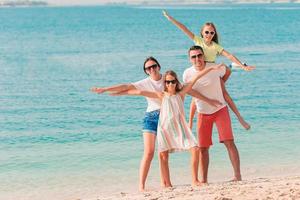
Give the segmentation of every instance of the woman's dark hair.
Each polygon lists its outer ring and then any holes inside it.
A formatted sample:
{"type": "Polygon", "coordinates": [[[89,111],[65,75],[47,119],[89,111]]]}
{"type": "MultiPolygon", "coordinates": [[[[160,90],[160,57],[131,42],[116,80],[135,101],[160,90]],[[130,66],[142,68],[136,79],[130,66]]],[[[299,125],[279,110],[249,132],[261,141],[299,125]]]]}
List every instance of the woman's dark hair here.
{"type": "MultiPolygon", "coordinates": [[[[166,80],[166,76],[169,75],[170,75],[175,78],[176,82],[176,84],[175,91],[178,92],[182,89],[182,86],[178,79],[177,75],[174,71],[170,70],[169,70],[165,72],[164,76],[164,80],[166,80]]],[[[167,84],[165,83],[164,87],[164,91],[167,91],[167,89],[165,85],[167,84]]]]}
{"type": "Polygon", "coordinates": [[[154,57],[150,56],[151,57],[146,58],[143,65],[143,69],[146,74],[149,75],[146,71],[145,66],[146,63],[151,60],[152,61],[156,62],[157,66],[158,65],[160,71],[161,67],[159,63],[154,57]]]}
{"type": "Polygon", "coordinates": [[[218,44],[219,44],[218,35],[217,30],[215,26],[212,22],[206,22],[202,27],[200,31],[200,32],[202,39],[203,37],[202,33],[205,26],[209,26],[213,27],[213,28],[215,32],[213,39],[212,37],[212,41],[213,41],[218,44]]]}

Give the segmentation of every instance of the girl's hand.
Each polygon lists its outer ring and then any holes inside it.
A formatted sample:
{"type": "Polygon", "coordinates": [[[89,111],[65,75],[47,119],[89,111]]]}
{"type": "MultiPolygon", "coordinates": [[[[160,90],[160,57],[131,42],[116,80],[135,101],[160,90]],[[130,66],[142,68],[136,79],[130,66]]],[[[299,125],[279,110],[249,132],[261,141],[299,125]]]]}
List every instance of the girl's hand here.
{"type": "Polygon", "coordinates": [[[162,12],[165,17],[169,20],[170,20],[170,16],[168,14],[164,9],[162,12]]]}
{"type": "Polygon", "coordinates": [[[251,71],[255,69],[257,67],[253,66],[251,66],[245,65],[247,66],[243,66],[242,69],[246,71],[251,71]]]}
{"type": "Polygon", "coordinates": [[[223,105],[220,101],[212,99],[211,99],[208,101],[206,102],[212,106],[218,107],[222,105],[223,105]]]}
{"type": "Polygon", "coordinates": [[[100,94],[104,92],[105,92],[105,88],[101,88],[93,87],[89,90],[91,90],[91,92],[99,93],[100,94]]]}

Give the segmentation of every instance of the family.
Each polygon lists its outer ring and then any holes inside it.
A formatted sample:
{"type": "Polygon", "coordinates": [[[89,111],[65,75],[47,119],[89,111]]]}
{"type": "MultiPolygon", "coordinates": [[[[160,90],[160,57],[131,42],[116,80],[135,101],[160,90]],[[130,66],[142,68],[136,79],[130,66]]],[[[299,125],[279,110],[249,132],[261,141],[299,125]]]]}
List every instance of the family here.
{"type": "Polygon", "coordinates": [[[183,74],[183,84],[181,84],[176,73],[170,69],[162,75],[160,71],[161,67],[158,61],[153,57],[148,57],[144,62],[143,68],[145,73],[148,77],[142,80],[133,83],[123,84],[106,87],[94,87],[90,89],[94,92],[99,93],[109,92],[112,96],[127,95],[139,95],[145,97],[148,104],[145,116],[143,122],[143,127],[144,153],[140,164],[139,177],[139,190],[144,192],[146,180],[154,154],[156,139],[158,147],[161,179],[161,183],[162,187],[172,187],[169,169],[169,153],[189,150],[191,154],[191,163],[192,185],[197,186],[208,183],[209,149],[212,144],[212,132],[213,124],[216,124],[219,136],[219,141],[225,145],[233,168],[234,174],[233,181],[239,181],[242,179],[240,169],[240,163],[239,154],[234,139],[229,112],[227,106],[228,105],[236,115],[240,123],[245,129],[249,129],[250,125],[243,119],[234,103],[226,90],[224,82],[229,78],[231,70],[223,64],[215,64],[216,56],[222,55],[239,65],[243,69],[247,71],[252,71],[255,67],[244,64],[218,44],[218,35],[215,27],[213,23],[206,23],[201,29],[199,37],[191,32],[182,24],[169,15],[166,11],[163,11],[163,15],[186,34],[190,38],[194,41],[195,45],[189,48],[188,53],[188,57],[192,66],[186,69],[183,74]],[[191,103],[189,122],[185,121],[184,100],[186,94],[192,95],[193,99],[191,103]],[[191,131],[193,118],[195,113],[197,109],[197,140],[191,131]],[[200,170],[200,176],[197,174],[200,170]]]}

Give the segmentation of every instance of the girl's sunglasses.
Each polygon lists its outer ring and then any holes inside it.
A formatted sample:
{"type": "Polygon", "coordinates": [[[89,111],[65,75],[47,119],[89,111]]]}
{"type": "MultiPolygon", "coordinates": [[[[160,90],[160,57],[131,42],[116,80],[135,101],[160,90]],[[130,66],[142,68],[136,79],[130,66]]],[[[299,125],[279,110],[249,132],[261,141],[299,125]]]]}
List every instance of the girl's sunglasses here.
{"type": "Polygon", "coordinates": [[[167,85],[170,84],[176,84],[178,82],[175,80],[165,80],[165,82],[167,85]]]}
{"type": "Polygon", "coordinates": [[[207,35],[209,34],[214,35],[216,33],[212,31],[211,32],[207,31],[203,32],[207,35]]]}

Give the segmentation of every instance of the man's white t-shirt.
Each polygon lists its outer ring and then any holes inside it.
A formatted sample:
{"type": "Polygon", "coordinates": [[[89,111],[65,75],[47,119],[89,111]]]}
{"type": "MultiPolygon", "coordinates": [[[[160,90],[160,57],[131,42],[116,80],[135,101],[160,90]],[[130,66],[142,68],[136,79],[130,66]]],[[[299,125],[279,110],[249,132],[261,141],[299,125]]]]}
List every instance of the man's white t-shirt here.
{"type": "MultiPolygon", "coordinates": [[[[224,76],[226,69],[225,67],[221,67],[220,69],[210,71],[202,77],[198,79],[198,81],[194,84],[193,89],[208,98],[220,101],[223,105],[218,107],[210,105],[206,102],[202,100],[196,99],[196,101],[195,101],[198,113],[205,114],[212,114],[216,112],[226,106],[226,103],[223,94],[221,85],[220,78],[224,76]]],[[[183,78],[184,83],[186,83],[190,81],[197,72],[197,70],[192,66],[184,71],[183,78]]]]}
{"type": "MultiPolygon", "coordinates": [[[[132,85],[136,87],[136,89],[145,91],[158,92],[163,92],[164,90],[164,83],[163,78],[157,81],[154,80],[149,77],[145,78],[145,79],[132,83],[132,85]]],[[[146,98],[148,105],[146,112],[149,112],[160,109],[161,105],[161,103],[159,99],[157,98],[152,98],[146,97],[146,98]]]]}

